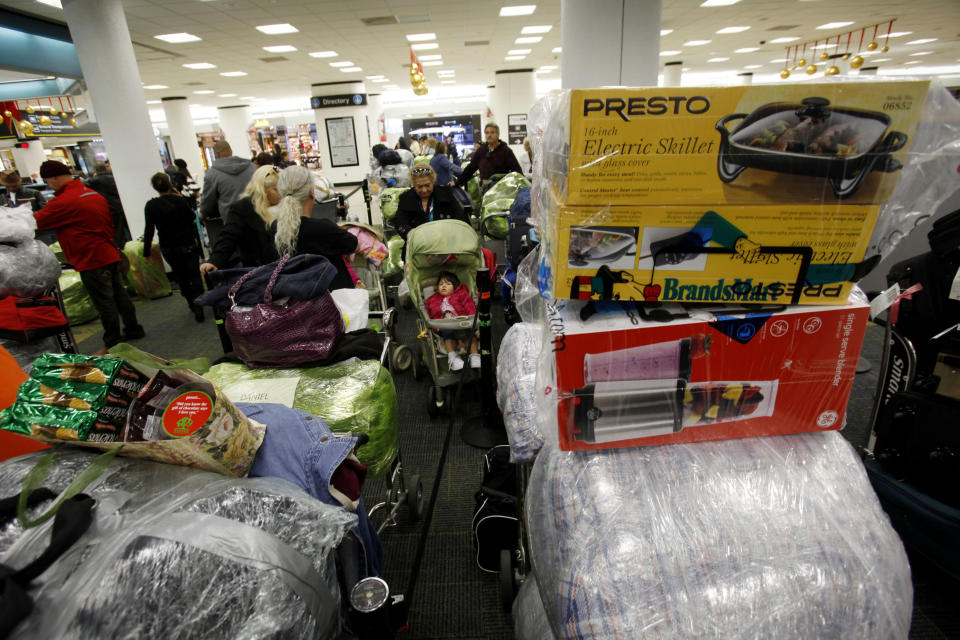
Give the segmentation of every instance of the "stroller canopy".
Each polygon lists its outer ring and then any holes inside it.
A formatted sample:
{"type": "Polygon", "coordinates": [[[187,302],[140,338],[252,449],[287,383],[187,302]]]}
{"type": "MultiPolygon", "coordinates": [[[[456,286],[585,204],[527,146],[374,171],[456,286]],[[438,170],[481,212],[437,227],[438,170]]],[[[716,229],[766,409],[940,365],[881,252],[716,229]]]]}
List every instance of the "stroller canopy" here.
{"type": "Polygon", "coordinates": [[[424,280],[435,276],[441,271],[449,271],[457,275],[460,280],[472,293],[476,294],[476,273],[483,264],[481,249],[478,235],[469,224],[461,221],[448,219],[425,223],[411,230],[407,239],[407,259],[406,278],[415,307],[421,300],[422,295],[421,284],[424,280]]]}

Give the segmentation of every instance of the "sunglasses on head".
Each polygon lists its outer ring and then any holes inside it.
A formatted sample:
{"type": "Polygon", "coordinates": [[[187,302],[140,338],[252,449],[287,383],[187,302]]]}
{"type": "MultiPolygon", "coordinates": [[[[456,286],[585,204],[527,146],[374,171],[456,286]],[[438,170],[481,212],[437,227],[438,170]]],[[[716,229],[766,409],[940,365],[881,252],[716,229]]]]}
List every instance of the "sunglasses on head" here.
{"type": "Polygon", "coordinates": [[[419,167],[421,168],[416,168],[411,171],[411,174],[415,176],[428,176],[432,174],[431,169],[424,167],[419,167]]]}

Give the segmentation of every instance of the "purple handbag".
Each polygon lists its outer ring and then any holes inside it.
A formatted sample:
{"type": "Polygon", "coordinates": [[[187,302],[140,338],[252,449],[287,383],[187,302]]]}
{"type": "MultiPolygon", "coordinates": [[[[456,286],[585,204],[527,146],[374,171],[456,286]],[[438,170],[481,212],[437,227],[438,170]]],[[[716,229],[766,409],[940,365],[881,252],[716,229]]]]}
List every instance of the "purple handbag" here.
{"type": "MultiPolygon", "coordinates": [[[[290,256],[284,256],[276,266],[264,292],[263,301],[248,310],[237,310],[234,302],[226,315],[225,328],[232,341],[235,353],[250,368],[293,367],[309,362],[326,359],[330,356],[345,329],[341,312],[328,292],[308,300],[291,299],[284,305],[273,305],[272,291],[278,277],[290,256]]],[[[231,287],[229,294],[232,304],[237,293],[246,280],[260,269],[252,269],[231,287]]]]}

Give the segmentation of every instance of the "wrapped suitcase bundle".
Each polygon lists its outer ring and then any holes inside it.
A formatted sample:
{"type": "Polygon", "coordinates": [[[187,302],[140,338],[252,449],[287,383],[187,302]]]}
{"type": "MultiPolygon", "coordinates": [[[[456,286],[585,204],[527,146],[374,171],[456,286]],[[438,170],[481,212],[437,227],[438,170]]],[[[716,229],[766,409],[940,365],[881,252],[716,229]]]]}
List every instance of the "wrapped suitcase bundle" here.
{"type": "MultiPolygon", "coordinates": [[[[85,492],[96,500],[91,528],[27,591],[34,602],[33,611],[14,628],[10,638],[269,638],[331,638],[340,632],[340,599],[333,552],[358,517],[313,499],[292,484],[276,479],[240,480],[172,465],[117,458],[85,492]]],[[[4,564],[19,568],[36,558],[48,544],[53,520],[25,532],[15,518],[0,531],[0,551],[4,564]]],[[[58,493],[96,456],[76,449],[57,451],[44,486],[58,493]]],[[[16,488],[44,454],[31,454],[0,464],[0,486],[16,488]]],[[[31,517],[49,508],[49,501],[28,512],[31,517]]]]}
{"type": "Polygon", "coordinates": [[[549,446],[540,451],[527,489],[525,513],[532,564],[552,631],[559,638],[809,638],[820,637],[905,638],[909,632],[912,608],[912,583],[906,554],[874,494],[853,448],[836,432],[592,452],[564,452],[549,446]]]}
{"type": "Polygon", "coordinates": [[[541,341],[541,328],[538,324],[520,322],[510,327],[503,338],[497,360],[497,402],[502,413],[510,447],[510,462],[527,462],[532,460],[543,445],[544,440],[537,416],[535,385],[537,362],[541,341]]]}

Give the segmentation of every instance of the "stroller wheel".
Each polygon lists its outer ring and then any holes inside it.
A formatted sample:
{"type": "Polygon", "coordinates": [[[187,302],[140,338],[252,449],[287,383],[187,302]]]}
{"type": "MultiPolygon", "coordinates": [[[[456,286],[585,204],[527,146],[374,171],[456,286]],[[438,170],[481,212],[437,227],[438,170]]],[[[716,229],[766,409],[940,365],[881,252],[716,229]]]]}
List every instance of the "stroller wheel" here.
{"type": "Polygon", "coordinates": [[[511,611],[513,601],[516,595],[516,585],[514,573],[514,553],[509,549],[501,549],[500,553],[499,590],[503,610],[508,612],[511,611]]]}
{"type": "Polygon", "coordinates": [[[407,492],[406,501],[411,521],[416,522],[420,520],[423,512],[423,485],[418,474],[414,474],[410,479],[410,487],[407,492]]]}
{"type": "Polygon", "coordinates": [[[429,387],[428,405],[427,409],[429,417],[436,418],[440,413],[440,411],[444,405],[444,394],[442,389],[436,386],[429,387]]]}
{"type": "Polygon", "coordinates": [[[405,345],[399,345],[393,350],[392,357],[392,362],[394,370],[401,372],[405,371],[411,367],[413,363],[413,355],[409,347],[405,345]]]}

